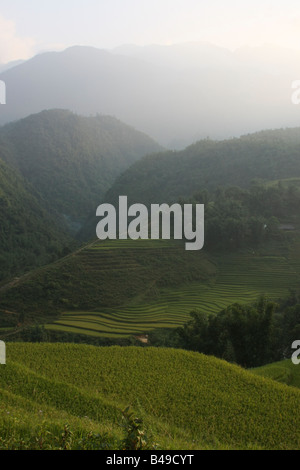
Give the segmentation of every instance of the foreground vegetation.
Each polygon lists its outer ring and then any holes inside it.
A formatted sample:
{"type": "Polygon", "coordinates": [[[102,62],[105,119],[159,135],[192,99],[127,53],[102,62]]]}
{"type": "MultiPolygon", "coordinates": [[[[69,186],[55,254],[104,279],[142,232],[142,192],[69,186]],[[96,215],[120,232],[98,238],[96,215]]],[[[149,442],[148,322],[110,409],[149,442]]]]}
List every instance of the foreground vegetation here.
{"type": "Polygon", "coordinates": [[[0,392],[1,396],[0,413],[0,448],[103,448],[117,449],[128,434],[121,425],[129,426],[130,420],[122,420],[122,411],[130,404],[134,415],[142,419],[141,430],[147,438],[147,445],[163,449],[300,449],[299,417],[300,395],[299,390],[253,374],[238,367],[214,358],[195,353],[171,349],[122,347],[98,348],[86,345],[9,343],[7,349],[7,365],[0,368],[0,392]]]}
{"type": "Polygon", "coordinates": [[[287,359],[288,360],[281,361],[274,363],[268,364],[264,366],[254,369],[252,369],[252,372],[260,376],[267,377],[277,381],[284,384],[295,387],[300,388],[300,366],[295,366],[291,360],[287,359]]]}

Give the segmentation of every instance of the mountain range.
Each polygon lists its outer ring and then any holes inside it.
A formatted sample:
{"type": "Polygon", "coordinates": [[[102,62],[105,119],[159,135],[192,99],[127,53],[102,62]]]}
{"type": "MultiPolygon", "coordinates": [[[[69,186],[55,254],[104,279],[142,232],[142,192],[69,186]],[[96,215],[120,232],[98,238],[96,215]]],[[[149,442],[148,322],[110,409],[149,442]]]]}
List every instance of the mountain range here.
{"type": "Polygon", "coordinates": [[[146,133],[167,148],[181,149],[198,140],[206,137],[222,139],[267,128],[294,127],[299,123],[299,108],[291,103],[292,82],[298,79],[300,74],[298,53],[270,46],[259,48],[242,48],[234,52],[205,43],[190,43],[170,46],[124,46],[111,50],[107,50],[84,46],[75,46],[60,52],[45,52],[0,73],[0,79],[5,81],[7,89],[7,105],[1,107],[0,125],[48,109],[58,108],[67,109],[87,116],[98,114],[111,115],[146,133]]]}

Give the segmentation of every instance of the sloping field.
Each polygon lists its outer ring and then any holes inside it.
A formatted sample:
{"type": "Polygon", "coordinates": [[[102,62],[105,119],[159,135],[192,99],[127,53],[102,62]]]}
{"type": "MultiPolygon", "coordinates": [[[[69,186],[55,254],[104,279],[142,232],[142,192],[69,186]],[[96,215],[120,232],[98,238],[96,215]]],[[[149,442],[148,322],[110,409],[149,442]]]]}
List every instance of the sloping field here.
{"type": "Polygon", "coordinates": [[[15,444],[21,440],[43,445],[66,425],[71,427],[73,434],[73,446],[77,445],[90,430],[115,443],[122,433],[120,426],[121,410],[130,405],[143,420],[154,440],[163,449],[223,449],[300,449],[300,417],[298,412],[300,405],[300,390],[255,375],[238,367],[217,359],[199,354],[180,350],[150,348],[120,347],[99,348],[85,345],[12,343],[7,345],[7,366],[0,366],[0,446],[6,440],[15,444]],[[45,439],[34,441],[34,436],[45,439]]]}
{"type": "Polygon", "coordinates": [[[267,377],[277,381],[281,383],[295,387],[300,388],[300,365],[294,365],[291,359],[287,359],[279,362],[266,365],[258,368],[252,369],[252,372],[260,376],[267,377]]]}
{"type": "MultiPolygon", "coordinates": [[[[215,313],[235,302],[248,303],[255,301],[260,294],[265,294],[270,298],[275,299],[288,294],[290,288],[296,288],[298,284],[300,271],[300,242],[297,241],[291,245],[290,251],[277,248],[264,253],[255,252],[251,250],[241,253],[234,253],[213,259],[217,269],[209,280],[194,282],[183,282],[176,287],[155,289],[154,301],[149,294],[149,285],[145,286],[145,291],[121,307],[78,311],[65,311],[57,322],[47,328],[90,335],[118,337],[144,333],[152,329],[162,327],[176,327],[181,325],[189,319],[189,313],[194,309],[215,313]]],[[[112,241],[96,244],[81,253],[89,263],[90,268],[117,271],[127,270],[129,277],[131,269],[135,274],[137,269],[142,269],[141,262],[138,266],[133,255],[138,250],[146,256],[151,256],[151,250],[160,251],[166,257],[166,253],[175,252],[179,248],[165,241],[140,241],[112,241]],[[111,253],[121,255],[112,257],[111,253]]],[[[199,259],[199,266],[207,261],[204,257],[199,259]]],[[[182,267],[179,262],[176,267],[179,271],[182,267]]],[[[201,254],[195,253],[195,257],[201,254]]]]}

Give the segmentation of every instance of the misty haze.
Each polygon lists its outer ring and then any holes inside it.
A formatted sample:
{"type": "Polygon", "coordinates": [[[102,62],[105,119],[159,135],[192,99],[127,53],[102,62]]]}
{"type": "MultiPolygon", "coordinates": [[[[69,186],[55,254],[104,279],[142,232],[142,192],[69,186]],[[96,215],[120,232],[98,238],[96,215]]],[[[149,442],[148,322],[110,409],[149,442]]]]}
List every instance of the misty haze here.
{"type": "Polygon", "coordinates": [[[265,129],[297,126],[299,122],[299,109],[291,103],[293,81],[300,77],[300,53],[273,46],[239,48],[234,52],[207,43],[187,43],[170,46],[125,46],[110,50],[76,46],[61,52],[52,52],[41,54],[0,74],[7,87],[7,106],[1,110],[0,123],[15,120],[46,109],[63,108],[85,115],[101,114],[114,116],[146,133],[168,148],[182,148],[202,138],[223,139],[265,129]]]}

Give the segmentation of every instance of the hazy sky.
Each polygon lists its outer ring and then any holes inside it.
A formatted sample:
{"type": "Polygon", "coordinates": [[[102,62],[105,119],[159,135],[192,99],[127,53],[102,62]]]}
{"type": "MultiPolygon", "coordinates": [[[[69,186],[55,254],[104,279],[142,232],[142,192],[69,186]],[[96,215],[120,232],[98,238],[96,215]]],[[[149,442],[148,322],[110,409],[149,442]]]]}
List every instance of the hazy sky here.
{"type": "Polygon", "coordinates": [[[299,0],[123,0],[0,0],[0,63],[18,59],[25,59],[43,50],[59,50],[76,44],[89,45],[101,48],[111,48],[124,44],[146,45],[151,44],[169,44],[192,41],[206,41],[221,46],[232,49],[245,45],[258,45],[268,43],[300,50],[300,17],[299,0]]]}

